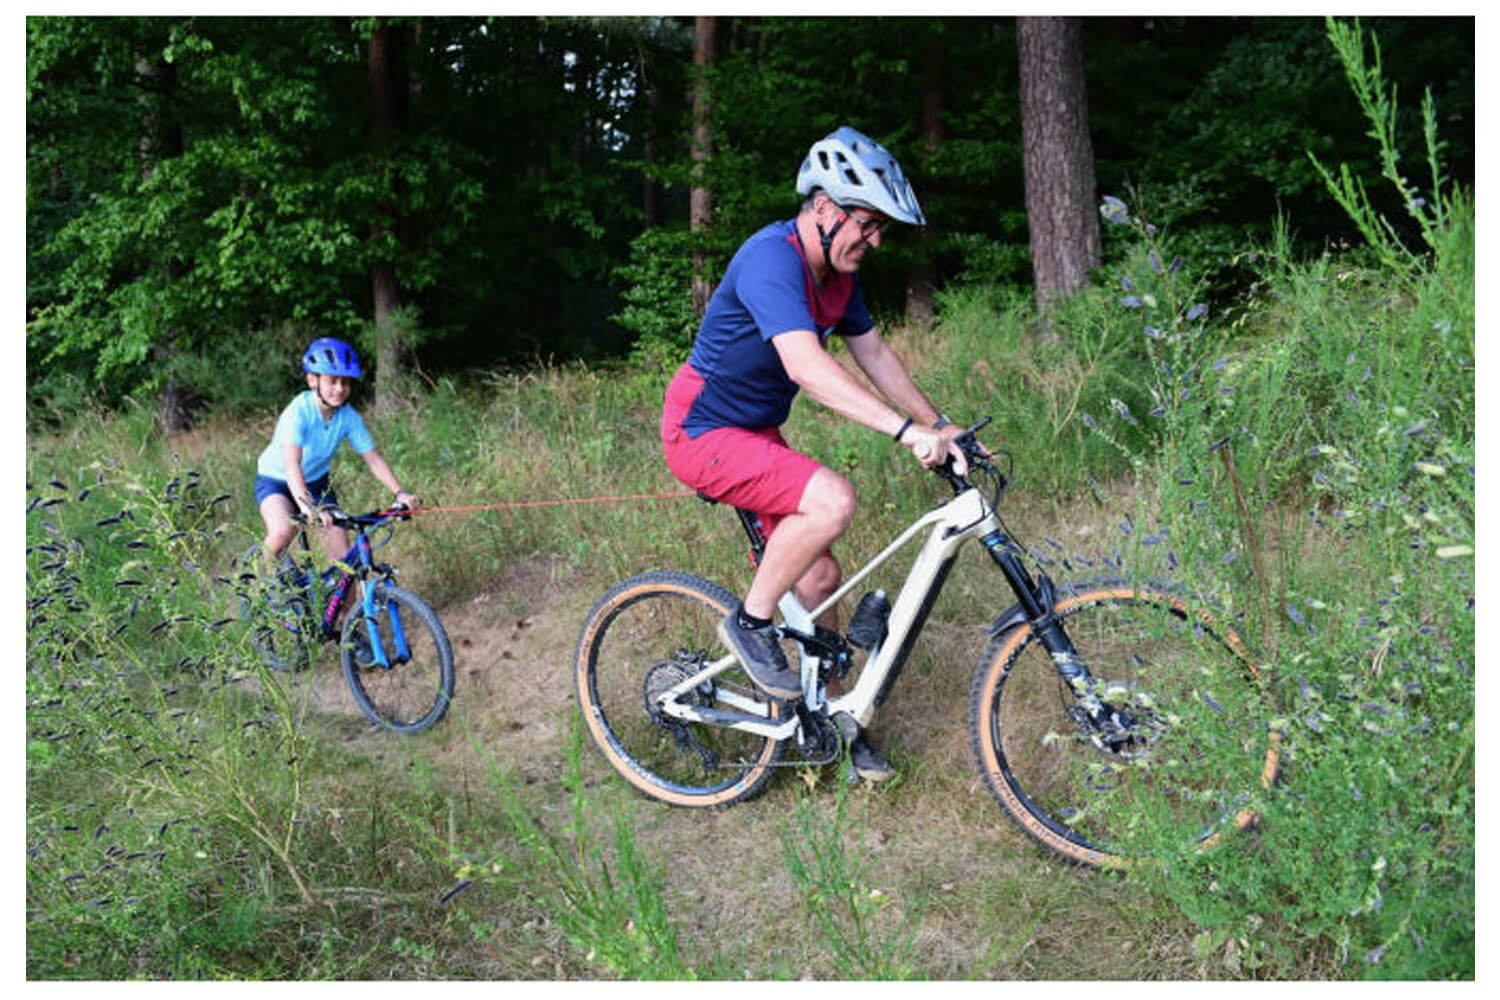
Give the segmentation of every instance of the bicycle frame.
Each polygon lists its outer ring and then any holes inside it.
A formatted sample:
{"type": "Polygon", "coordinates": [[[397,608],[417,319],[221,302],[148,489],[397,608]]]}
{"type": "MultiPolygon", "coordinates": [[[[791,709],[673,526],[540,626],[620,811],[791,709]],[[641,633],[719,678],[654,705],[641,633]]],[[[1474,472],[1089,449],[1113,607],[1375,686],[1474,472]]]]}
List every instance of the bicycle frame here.
{"type": "MultiPolygon", "coordinates": [[[[1007,536],[1001,531],[995,510],[979,489],[969,486],[949,501],[923,515],[815,609],[806,610],[791,592],[782,596],[778,605],[784,619],[783,634],[796,638],[812,638],[815,620],[850,592],[872,572],[924,531],[928,535],[890,609],[887,638],[869,650],[866,663],[853,689],[827,700],[818,682],[819,658],[802,644],[801,670],[807,707],[834,715],[845,712],[862,727],[868,725],[892,688],[942,588],[964,541],[979,537],[1018,597],[1019,604],[1001,615],[992,628],[993,632],[1027,620],[1038,627],[1063,676],[1077,686],[1079,677],[1087,684],[1087,671],[1073,654],[1071,645],[1051,617],[1051,581],[1032,582],[1007,536]]],[[[662,712],[679,719],[731,727],[781,741],[794,735],[801,722],[796,714],[773,720],[766,702],[725,689],[716,692],[720,701],[740,711],[692,706],[678,699],[736,664],[735,656],[727,654],[659,696],[662,712]]]]}
{"type": "MultiPolygon", "coordinates": [[[[375,664],[386,669],[410,660],[410,651],[398,608],[393,604],[386,604],[385,617],[389,622],[394,655],[389,655],[376,627],[377,612],[376,601],[378,587],[389,581],[389,572],[383,572],[373,586],[368,579],[377,568],[372,560],[375,547],[369,539],[369,531],[390,519],[371,514],[340,519],[342,526],[355,529],[355,536],[344,557],[320,572],[306,570],[303,580],[313,607],[323,608],[317,623],[322,641],[334,641],[349,587],[357,579],[360,585],[360,604],[358,612],[364,619],[371,651],[375,664]],[[325,602],[322,598],[323,592],[329,595],[325,602]]],[[[311,558],[311,550],[305,531],[300,533],[302,550],[311,558]]]]}

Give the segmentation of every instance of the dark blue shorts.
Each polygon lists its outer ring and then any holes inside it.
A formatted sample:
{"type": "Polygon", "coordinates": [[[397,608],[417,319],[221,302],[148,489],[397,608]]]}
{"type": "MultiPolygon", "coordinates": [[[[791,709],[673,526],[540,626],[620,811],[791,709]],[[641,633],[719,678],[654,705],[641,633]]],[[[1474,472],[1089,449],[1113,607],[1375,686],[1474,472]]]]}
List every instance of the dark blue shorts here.
{"type": "MultiPolygon", "coordinates": [[[[297,506],[286,481],[258,474],[255,483],[255,497],[257,508],[268,496],[279,494],[292,501],[294,510],[297,506]]],[[[308,483],[308,490],[315,504],[337,505],[336,495],[330,486],[330,478],[327,474],[319,479],[308,483]]]]}

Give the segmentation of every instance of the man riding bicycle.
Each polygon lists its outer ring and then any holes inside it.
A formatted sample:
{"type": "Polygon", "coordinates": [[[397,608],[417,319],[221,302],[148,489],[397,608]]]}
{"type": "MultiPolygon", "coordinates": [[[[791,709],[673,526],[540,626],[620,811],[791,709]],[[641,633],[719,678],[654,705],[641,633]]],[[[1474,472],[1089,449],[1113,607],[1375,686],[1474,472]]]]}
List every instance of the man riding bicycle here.
{"type": "MultiPolygon", "coordinates": [[[[841,570],[829,547],[851,522],[856,498],[852,485],[835,471],[789,447],[780,432],[797,391],[910,449],[930,469],[951,455],[959,474],[966,472],[966,461],[952,440],[963,429],[945,419],[916,386],[902,360],[880,337],[862,297],[858,271],[866,252],[880,245],[889,222],[925,225],[918,202],[897,161],[885,148],[847,125],[814,143],[799,169],[796,188],[804,200],[796,217],[767,225],[741,245],[709,302],[688,361],[678,370],[666,392],[660,428],[665,458],[676,478],[710,498],[757,513],[767,538],[764,554],[741,604],[718,629],[756,684],[771,696],[792,701],[802,696],[800,675],[788,665],[772,623],[777,601],[790,588],[805,607],[816,608],[840,586],[841,570]],[[836,332],[879,394],[871,392],[826,351],[825,340],[836,332]]],[[[850,747],[855,769],[863,778],[879,780],[892,772],[861,736],[850,747]]]]}

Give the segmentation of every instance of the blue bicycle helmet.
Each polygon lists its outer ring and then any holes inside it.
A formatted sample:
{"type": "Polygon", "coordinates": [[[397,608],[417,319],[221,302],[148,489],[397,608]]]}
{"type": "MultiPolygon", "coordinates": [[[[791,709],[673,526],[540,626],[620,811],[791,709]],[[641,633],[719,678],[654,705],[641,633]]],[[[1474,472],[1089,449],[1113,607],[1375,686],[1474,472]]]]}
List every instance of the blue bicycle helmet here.
{"type": "Polygon", "coordinates": [[[304,372],[350,378],[360,378],[362,372],[357,354],[351,346],[339,339],[327,337],[314,340],[309,346],[303,356],[303,368],[304,372]]]}

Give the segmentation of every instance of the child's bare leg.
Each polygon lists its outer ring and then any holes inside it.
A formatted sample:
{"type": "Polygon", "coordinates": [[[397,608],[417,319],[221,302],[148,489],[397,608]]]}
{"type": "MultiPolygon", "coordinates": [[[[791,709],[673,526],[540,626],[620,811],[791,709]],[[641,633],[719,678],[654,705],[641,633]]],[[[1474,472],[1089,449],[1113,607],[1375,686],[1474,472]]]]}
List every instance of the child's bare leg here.
{"type": "Polygon", "coordinates": [[[331,526],[324,526],[319,529],[325,551],[330,562],[335,562],[344,558],[351,544],[351,538],[344,528],[331,526]]]}
{"type": "Polygon", "coordinates": [[[291,500],[280,494],[273,494],[266,497],[260,504],[260,512],[266,528],[266,534],[262,544],[262,555],[267,567],[274,570],[276,566],[277,557],[284,551],[296,535],[297,525],[291,520],[294,510],[291,500]]]}

